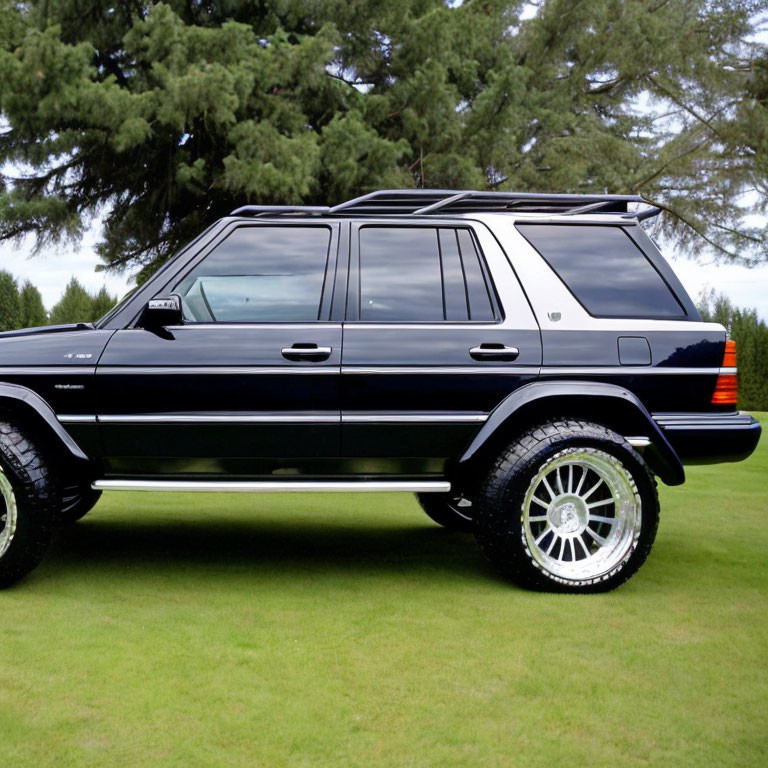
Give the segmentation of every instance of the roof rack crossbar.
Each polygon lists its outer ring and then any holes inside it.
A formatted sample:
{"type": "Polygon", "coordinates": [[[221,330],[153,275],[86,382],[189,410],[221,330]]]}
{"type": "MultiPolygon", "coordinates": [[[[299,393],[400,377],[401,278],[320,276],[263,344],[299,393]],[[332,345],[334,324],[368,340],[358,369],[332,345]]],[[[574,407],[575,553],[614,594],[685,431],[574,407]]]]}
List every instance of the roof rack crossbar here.
{"type": "Polygon", "coordinates": [[[422,208],[413,211],[411,215],[426,215],[451,205],[461,200],[472,197],[474,193],[469,191],[465,192],[461,192],[450,197],[445,198],[422,208]]]}

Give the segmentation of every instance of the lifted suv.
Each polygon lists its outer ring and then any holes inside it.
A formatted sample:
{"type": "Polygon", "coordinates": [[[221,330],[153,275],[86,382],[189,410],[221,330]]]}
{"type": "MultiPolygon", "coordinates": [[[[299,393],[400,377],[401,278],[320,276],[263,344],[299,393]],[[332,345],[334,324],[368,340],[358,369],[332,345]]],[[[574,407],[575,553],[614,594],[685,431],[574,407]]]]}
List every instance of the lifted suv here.
{"type": "Polygon", "coordinates": [[[376,192],[334,207],[242,207],[210,227],[98,323],[0,333],[0,583],[8,586],[39,563],[55,525],[75,521],[88,512],[103,490],[230,491],[413,491],[432,520],[454,530],[473,531],[488,559],[504,574],[528,588],[571,592],[607,591],[627,580],[652,549],[659,513],[655,476],[671,486],[684,482],[683,461],[735,461],[750,455],[757,443],[761,425],[736,409],[736,353],[722,326],[705,322],[639,222],[659,211],[633,196],[544,195],[423,190],[376,192]]]}

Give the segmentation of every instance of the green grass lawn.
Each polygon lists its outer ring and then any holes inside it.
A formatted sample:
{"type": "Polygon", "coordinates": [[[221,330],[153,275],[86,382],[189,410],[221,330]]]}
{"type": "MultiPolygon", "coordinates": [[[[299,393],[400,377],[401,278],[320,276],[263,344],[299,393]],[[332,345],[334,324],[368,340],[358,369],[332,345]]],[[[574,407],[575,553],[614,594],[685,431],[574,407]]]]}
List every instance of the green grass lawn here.
{"type": "Polygon", "coordinates": [[[489,570],[471,538],[433,526],[409,495],[302,495],[248,496],[108,494],[88,518],[60,535],[44,564],[18,587],[0,594],[0,767],[14,766],[411,766],[760,766],[768,766],[768,439],[753,458],[742,464],[690,468],[686,486],[662,489],[662,519],[656,546],[645,566],[627,585],[605,596],[559,596],[528,593],[504,583],[489,570]]]}

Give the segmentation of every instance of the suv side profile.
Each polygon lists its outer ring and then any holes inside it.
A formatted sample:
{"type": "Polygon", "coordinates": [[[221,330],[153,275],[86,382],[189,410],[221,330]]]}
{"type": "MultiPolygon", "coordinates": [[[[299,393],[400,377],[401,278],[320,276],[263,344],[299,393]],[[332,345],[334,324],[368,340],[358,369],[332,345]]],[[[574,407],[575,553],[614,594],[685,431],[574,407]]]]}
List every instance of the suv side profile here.
{"type": "Polygon", "coordinates": [[[737,377],[735,351],[722,326],[705,322],[640,223],[660,211],[636,196],[522,194],[443,190],[378,191],[333,207],[245,206],[211,226],[99,322],[0,333],[0,585],[12,584],[38,565],[56,527],[85,516],[105,490],[220,491],[411,491],[434,522],[457,531],[472,531],[491,564],[518,584],[543,591],[588,592],[611,590],[635,573],[650,552],[658,525],[657,477],[670,486],[685,482],[683,462],[737,461],[750,455],[759,440],[760,424],[736,409],[737,377]]]}

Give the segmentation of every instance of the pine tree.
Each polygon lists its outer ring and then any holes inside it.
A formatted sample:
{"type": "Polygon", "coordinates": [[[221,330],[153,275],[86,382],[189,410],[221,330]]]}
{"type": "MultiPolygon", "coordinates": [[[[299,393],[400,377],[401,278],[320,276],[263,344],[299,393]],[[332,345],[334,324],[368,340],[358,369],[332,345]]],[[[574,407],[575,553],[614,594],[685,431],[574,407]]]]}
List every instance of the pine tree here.
{"type": "Polygon", "coordinates": [[[112,309],[117,302],[117,297],[109,294],[104,285],[94,297],[93,295],[90,321],[95,322],[112,309]]]}
{"type": "Polygon", "coordinates": [[[20,327],[25,328],[44,326],[47,322],[47,313],[44,306],[40,292],[31,282],[27,280],[22,287],[20,293],[20,327]]]}
{"type": "Polygon", "coordinates": [[[20,327],[21,323],[21,318],[18,287],[16,281],[9,272],[2,270],[0,273],[0,331],[14,330],[20,327]]]}
{"type": "Polygon", "coordinates": [[[83,322],[89,322],[92,316],[93,299],[77,279],[73,277],[68,284],[61,299],[53,308],[50,314],[50,321],[53,325],[83,322]]]}
{"type": "MultiPolygon", "coordinates": [[[[520,21],[526,0],[367,0],[180,2],[48,0],[0,0],[0,108],[5,122],[0,164],[24,165],[25,173],[0,192],[0,239],[33,233],[43,242],[78,235],[89,216],[107,209],[99,252],[107,267],[141,266],[145,277],[211,220],[244,203],[330,203],[383,186],[508,189],[561,192],[641,192],[672,210],[658,225],[679,243],[710,247],[721,253],[767,258],[766,232],[749,224],[740,193],[765,186],[768,173],[768,49],[753,36],[765,0],[673,0],[651,4],[644,0],[539,0],[535,16],[520,21]]],[[[765,210],[768,196],[762,194],[755,208],[765,210]]]]}

